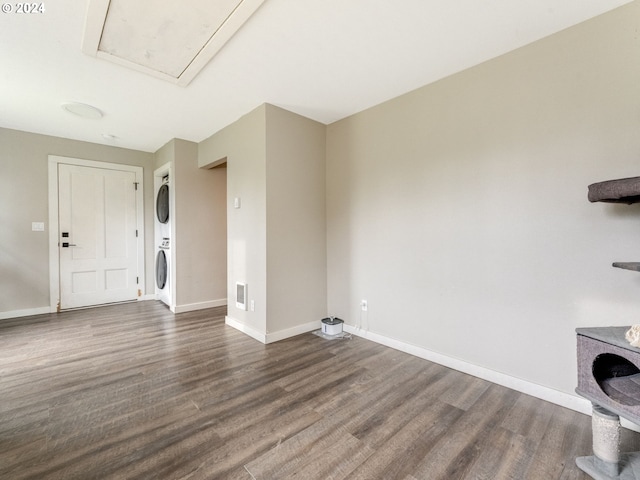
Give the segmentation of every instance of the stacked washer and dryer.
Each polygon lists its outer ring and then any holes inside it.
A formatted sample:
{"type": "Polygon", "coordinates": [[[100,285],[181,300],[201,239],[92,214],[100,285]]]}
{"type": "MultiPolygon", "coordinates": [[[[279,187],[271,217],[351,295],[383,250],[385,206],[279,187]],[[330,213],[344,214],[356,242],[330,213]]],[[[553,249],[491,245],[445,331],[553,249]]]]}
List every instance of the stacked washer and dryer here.
{"type": "Polygon", "coordinates": [[[156,298],[172,308],[171,279],[171,225],[172,217],[171,206],[170,169],[167,167],[162,167],[155,171],[154,182],[156,198],[155,207],[154,236],[156,244],[155,276],[156,280],[156,298]]]}

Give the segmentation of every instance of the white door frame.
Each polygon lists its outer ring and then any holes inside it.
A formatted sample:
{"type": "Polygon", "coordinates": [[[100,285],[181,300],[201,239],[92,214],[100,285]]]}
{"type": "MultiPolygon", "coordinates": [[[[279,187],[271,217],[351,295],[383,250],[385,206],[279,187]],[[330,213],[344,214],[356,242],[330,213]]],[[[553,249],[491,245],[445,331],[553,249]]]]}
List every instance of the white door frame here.
{"type": "MultiPolygon", "coordinates": [[[[170,297],[168,307],[174,313],[176,313],[176,293],[175,282],[176,237],[175,230],[176,226],[175,217],[175,183],[173,162],[168,162],[154,170],[154,258],[154,265],[158,251],[158,247],[162,241],[158,225],[156,208],[157,194],[162,182],[162,177],[169,174],[169,197],[170,249],[168,271],[169,269],[169,276],[168,280],[170,297]]],[[[153,282],[154,286],[155,300],[162,300],[158,292],[155,277],[153,282]]],[[[154,266],[154,278],[156,274],[154,266]]]]}
{"type": "Polygon", "coordinates": [[[57,312],[60,308],[59,244],[58,205],[58,164],[65,164],[98,168],[133,172],[138,185],[136,197],[136,227],[138,232],[137,263],[139,282],[138,287],[139,291],[138,301],[145,298],[145,264],[144,216],[143,201],[144,197],[143,182],[143,167],[134,166],[52,155],[48,155],[48,162],[49,232],[50,312],[57,312]]]}

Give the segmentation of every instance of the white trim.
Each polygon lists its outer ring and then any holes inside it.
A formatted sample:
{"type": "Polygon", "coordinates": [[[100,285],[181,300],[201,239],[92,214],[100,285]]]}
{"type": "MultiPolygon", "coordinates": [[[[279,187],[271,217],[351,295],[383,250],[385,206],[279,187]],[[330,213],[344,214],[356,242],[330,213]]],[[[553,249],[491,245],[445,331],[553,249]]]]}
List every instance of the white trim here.
{"type": "Polygon", "coordinates": [[[59,248],[58,244],[59,234],[59,227],[58,222],[59,218],[58,209],[58,161],[53,161],[52,156],[49,156],[48,163],[48,190],[49,222],[49,276],[50,298],[50,308],[54,311],[58,310],[60,296],[59,273],[59,248]]]}
{"type": "Polygon", "coordinates": [[[47,314],[56,312],[56,310],[49,307],[40,307],[38,308],[34,308],[21,310],[17,310],[4,312],[0,312],[0,320],[22,317],[37,315],[47,314]]]}
{"type": "Polygon", "coordinates": [[[266,336],[266,343],[271,343],[302,334],[322,328],[320,320],[311,322],[286,329],[275,332],[268,333],[266,336]]]}
{"type": "Polygon", "coordinates": [[[230,326],[261,342],[261,343],[266,344],[267,342],[266,335],[228,316],[225,316],[225,324],[230,326]]]}
{"type": "Polygon", "coordinates": [[[236,7],[236,8],[203,47],[200,53],[194,57],[188,68],[181,74],[178,80],[178,85],[185,87],[189,84],[208,62],[215,56],[262,4],[265,0],[245,0],[236,7]]]}
{"type": "Polygon", "coordinates": [[[81,46],[82,52],[88,55],[95,56],[98,48],[102,32],[108,11],[110,0],[91,0],[87,9],[82,41],[81,46]]]}
{"type": "Polygon", "coordinates": [[[483,367],[475,365],[465,361],[451,357],[375,333],[344,324],[344,328],[347,332],[386,346],[396,349],[459,371],[506,387],[587,415],[591,415],[592,408],[590,402],[584,398],[569,394],[483,367]]]}
{"type": "Polygon", "coordinates": [[[48,192],[49,214],[49,270],[50,304],[51,311],[57,311],[60,297],[59,272],[59,253],[58,243],[59,239],[58,216],[58,164],[65,164],[122,171],[133,172],[138,186],[136,198],[136,227],[138,232],[137,261],[138,290],[141,294],[138,298],[144,297],[146,293],[145,264],[144,193],[144,167],[81,159],[54,155],[48,155],[48,192]]]}
{"type": "Polygon", "coordinates": [[[168,284],[168,300],[161,297],[166,297],[166,291],[163,295],[158,288],[154,279],[154,290],[157,299],[165,302],[172,312],[176,313],[177,294],[176,283],[177,259],[176,224],[174,217],[176,211],[174,187],[175,183],[173,162],[169,161],[154,170],[154,204],[153,208],[154,226],[154,263],[158,251],[157,246],[160,245],[162,238],[156,219],[156,209],[155,204],[158,191],[162,183],[162,178],[167,175],[170,177],[168,183],[170,188],[169,192],[170,230],[169,236],[170,240],[169,261],[168,269],[169,273],[168,284]]]}
{"type": "Polygon", "coordinates": [[[210,308],[218,307],[227,305],[227,299],[226,298],[222,299],[214,300],[204,302],[192,303],[193,304],[176,305],[175,309],[175,313],[181,313],[200,310],[210,308]]]}
{"type": "Polygon", "coordinates": [[[226,315],[225,319],[225,323],[230,326],[265,344],[273,343],[288,338],[302,334],[321,328],[320,321],[315,321],[278,331],[265,334],[254,329],[226,315]]]}

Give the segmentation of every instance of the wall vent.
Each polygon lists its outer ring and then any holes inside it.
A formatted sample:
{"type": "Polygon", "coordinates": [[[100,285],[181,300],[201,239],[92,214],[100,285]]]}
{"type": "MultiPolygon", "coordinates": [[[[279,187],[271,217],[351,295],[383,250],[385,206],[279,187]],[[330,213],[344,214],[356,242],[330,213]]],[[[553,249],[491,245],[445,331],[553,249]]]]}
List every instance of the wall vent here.
{"type": "Polygon", "coordinates": [[[236,307],[242,310],[247,310],[247,284],[240,282],[236,282],[236,307]]]}

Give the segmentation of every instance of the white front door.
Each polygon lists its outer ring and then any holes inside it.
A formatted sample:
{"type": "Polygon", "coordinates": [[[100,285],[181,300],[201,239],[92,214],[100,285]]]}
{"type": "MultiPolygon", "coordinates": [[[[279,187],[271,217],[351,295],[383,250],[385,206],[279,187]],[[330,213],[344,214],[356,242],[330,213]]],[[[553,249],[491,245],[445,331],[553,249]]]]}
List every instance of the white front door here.
{"type": "Polygon", "coordinates": [[[137,275],[137,257],[136,178],[134,172],[58,163],[58,217],[60,293],[60,308],[65,309],[132,300],[138,297],[137,275]]]}

